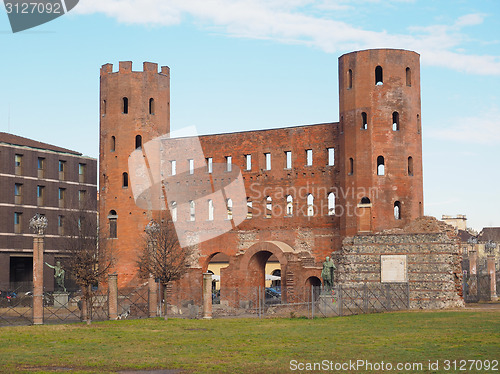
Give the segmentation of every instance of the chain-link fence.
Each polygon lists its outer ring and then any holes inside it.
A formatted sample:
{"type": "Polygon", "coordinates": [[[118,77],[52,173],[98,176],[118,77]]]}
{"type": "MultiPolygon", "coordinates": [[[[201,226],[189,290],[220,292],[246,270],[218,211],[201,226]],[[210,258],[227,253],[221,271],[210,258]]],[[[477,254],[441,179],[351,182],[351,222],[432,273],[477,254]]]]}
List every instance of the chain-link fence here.
{"type": "Polygon", "coordinates": [[[0,284],[0,326],[24,325],[32,323],[32,306],[33,302],[32,297],[32,282],[16,282],[18,283],[6,284],[0,284]]]}
{"type": "MultiPolygon", "coordinates": [[[[489,274],[474,274],[470,275],[465,275],[463,279],[463,295],[465,303],[476,303],[480,301],[491,301],[491,280],[489,274]]],[[[497,290],[498,293],[498,287],[497,290]]]]}

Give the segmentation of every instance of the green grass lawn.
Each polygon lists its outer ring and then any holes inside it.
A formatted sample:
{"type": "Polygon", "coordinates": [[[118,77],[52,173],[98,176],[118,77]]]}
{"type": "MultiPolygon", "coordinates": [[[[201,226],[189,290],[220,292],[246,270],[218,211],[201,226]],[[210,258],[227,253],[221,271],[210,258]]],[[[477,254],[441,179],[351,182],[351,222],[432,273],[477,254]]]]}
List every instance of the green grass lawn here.
{"type": "MultiPolygon", "coordinates": [[[[318,363],[324,360],[340,363],[365,359],[372,363],[423,363],[423,371],[395,370],[391,372],[454,372],[444,370],[444,360],[500,360],[500,313],[482,311],[447,311],[442,312],[408,312],[364,315],[323,319],[229,319],[201,320],[159,319],[110,321],[91,324],[52,325],[0,328],[0,372],[51,372],[70,368],[79,373],[110,373],[122,370],[153,369],[180,369],[194,373],[290,373],[290,361],[318,363]],[[428,370],[428,361],[439,361],[439,371],[428,370]]],[[[365,369],[352,372],[367,372],[365,369]]],[[[477,372],[469,370],[459,372],[477,372]]]]}

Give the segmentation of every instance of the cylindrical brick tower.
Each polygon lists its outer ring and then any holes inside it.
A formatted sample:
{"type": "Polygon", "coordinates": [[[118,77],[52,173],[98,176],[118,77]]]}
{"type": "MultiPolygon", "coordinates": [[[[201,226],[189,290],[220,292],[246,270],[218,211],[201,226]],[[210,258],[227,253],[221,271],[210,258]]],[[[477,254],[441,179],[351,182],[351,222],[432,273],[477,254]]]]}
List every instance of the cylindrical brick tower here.
{"type": "Polygon", "coordinates": [[[419,54],[405,50],[377,49],[349,53],[339,57],[339,147],[343,160],[340,166],[341,183],[342,189],[339,193],[339,200],[344,209],[341,219],[341,233],[343,237],[365,232],[376,232],[386,229],[402,227],[412,220],[423,215],[422,141],[421,136],[421,111],[419,54]]]}
{"type": "Polygon", "coordinates": [[[135,278],[137,271],[137,255],[144,243],[143,235],[145,227],[152,217],[152,213],[138,208],[134,202],[128,168],[128,158],[131,153],[155,137],[169,133],[170,129],[170,73],[168,67],[162,67],[158,74],[158,64],[145,62],[142,71],[132,71],[132,62],[119,62],[119,72],[113,72],[113,64],[102,65],[100,75],[100,130],[99,217],[100,231],[108,246],[114,251],[116,261],[114,269],[119,275],[118,280],[119,288],[134,286],[139,282],[135,278]]]}

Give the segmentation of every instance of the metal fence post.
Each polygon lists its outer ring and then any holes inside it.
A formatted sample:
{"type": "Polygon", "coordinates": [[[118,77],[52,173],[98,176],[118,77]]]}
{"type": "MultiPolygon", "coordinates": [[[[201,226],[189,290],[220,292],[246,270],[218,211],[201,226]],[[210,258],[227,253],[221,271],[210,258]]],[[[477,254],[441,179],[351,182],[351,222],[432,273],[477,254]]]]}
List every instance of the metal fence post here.
{"type": "Polygon", "coordinates": [[[314,287],[315,286],[311,285],[311,316],[313,320],[314,318],[314,306],[315,302],[314,287]]]}
{"type": "Polygon", "coordinates": [[[339,283],[338,285],[338,299],[337,301],[339,305],[339,316],[343,316],[343,300],[342,291],[342,287],[339,283]]]}
{"type": "Polygon", "coordinates": [[[368,287],[366,281],[363,285],[363,291],[362,295],[363,299],[363,311],[364,313],[368,313],[369,302],[368,301],[368,287]]]}

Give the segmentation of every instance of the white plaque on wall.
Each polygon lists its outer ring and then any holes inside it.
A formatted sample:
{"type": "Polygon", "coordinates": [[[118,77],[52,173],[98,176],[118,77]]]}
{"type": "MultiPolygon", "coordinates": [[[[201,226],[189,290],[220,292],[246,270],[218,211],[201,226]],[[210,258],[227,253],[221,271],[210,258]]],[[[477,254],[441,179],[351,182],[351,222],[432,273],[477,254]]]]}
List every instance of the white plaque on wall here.
{"type": "Polygon", "coordinates": [[[381,282],[407,282],[407,255],[381,255],[381,282]]]}

